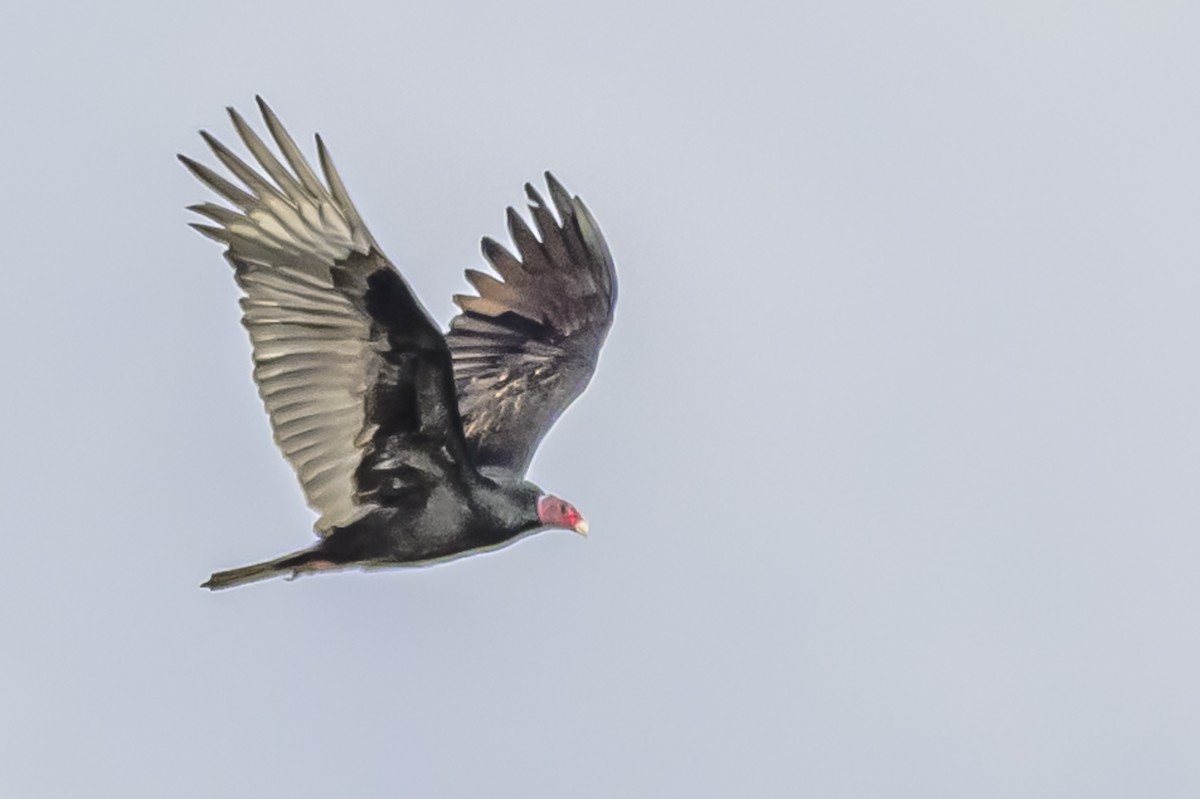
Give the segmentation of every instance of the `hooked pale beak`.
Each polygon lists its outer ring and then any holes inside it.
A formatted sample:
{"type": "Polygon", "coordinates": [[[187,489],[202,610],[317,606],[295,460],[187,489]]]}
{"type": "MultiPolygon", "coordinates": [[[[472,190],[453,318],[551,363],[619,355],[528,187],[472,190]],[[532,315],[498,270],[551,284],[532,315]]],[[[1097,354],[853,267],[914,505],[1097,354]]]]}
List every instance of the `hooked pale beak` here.
{"type": "Polygon", "coordinates": [[[574,532],[584,537],[587,537],[589,531],[589,527],[587,521],[583,519],[580,519],[573,528],[574,532]]]}

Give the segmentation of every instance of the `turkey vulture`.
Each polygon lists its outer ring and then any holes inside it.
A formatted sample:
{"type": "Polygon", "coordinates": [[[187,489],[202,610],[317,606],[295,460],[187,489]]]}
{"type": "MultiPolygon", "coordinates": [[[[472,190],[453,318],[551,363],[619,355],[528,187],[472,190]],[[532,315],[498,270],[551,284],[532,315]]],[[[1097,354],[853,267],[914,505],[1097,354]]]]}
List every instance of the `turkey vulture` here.
{"type": "Polygon", "coordinates": [[[213,574],[202,586],[215,590],[271,577],[346,568],[428,564],[503,546],[531,533],[556,527],[587,535],[587,523],[574,506],[543,491],[524,477],[534,450],[558,417],[588,384],[613,317],[617,286],[612,258],[598,226],[583,203],[546,172],[550,206],[530,183],[525,185],[536,235],[511,207],[506,216],[516,255],[488,237],[482,240],[482,253],[500,278],[471,269],[465,274],[477,293],[453,297],[460,311],[444,335],[380,248],[355,209],[319,135],[315,138],[323,183],[269,107],[257,97],[266,126],[281,155],[281,161],[234,109],[228,109],[234,126],[259,168],[249,165],[205,131],[200,134],[241,187],[182,154],[179,159],[201,181],[233,206],[204,203],[189,207],[215,224],[192,224],[199,232],[223,244],[242,292],[243,321],[252,342],[255,378],[278,445],[297,474],[308,504],[320,515],[314,526],[319,539],[312,547],[269,561],[213,574]]]}

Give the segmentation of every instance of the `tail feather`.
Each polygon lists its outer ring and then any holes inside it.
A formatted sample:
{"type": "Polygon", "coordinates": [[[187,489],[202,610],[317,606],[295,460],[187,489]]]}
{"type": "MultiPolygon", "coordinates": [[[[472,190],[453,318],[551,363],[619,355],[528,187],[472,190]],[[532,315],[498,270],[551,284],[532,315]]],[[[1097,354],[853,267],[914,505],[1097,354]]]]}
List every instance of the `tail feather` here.
{"type": "Polygon", "coordinates": [[[288,574],[308,561],[312,554],[310,550],[303,550],[296,553],[279,558],[212,574],[208,581],[201,584],[201,588],[207,588],[214,591],[237,586],[288,574]]]}

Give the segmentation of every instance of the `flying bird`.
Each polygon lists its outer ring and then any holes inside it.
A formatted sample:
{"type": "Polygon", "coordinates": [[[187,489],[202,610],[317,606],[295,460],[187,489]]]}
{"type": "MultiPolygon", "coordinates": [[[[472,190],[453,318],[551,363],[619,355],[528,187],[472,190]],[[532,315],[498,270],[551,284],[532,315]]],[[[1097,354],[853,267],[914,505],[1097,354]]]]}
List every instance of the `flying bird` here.
{"type": "Polygon", "coordinates": [[[191,226],[224,245],[242,296],[243,323],[251,336],[255,379],[278,445],[297,474],[307,502],[318,514],[315,545],[275,559],[214,574],[202,586],[215,590],[273,577],[347,568],[427,564],[504,546],[532,533],[557,528],[587,535],[588,525],[576,507],[524,479],[531,459],[545,433],[590,381],[613,317],[618,288],[612,256],[595,220],[582,201],[546,172],[549,205],[531,184],[524,185],[536,234],[511,206],[506,214],[515,253],[486,237],[481,252],[497,276],[470,269],[465,274],[476,293],[453,297],[460,310],[444,335],[374,239],[355,208],[319,134],[316,141],[321,180],[270,108],[256,97],[278,157],[233,108],[228,109],[235,129],[258,167],[250,165],[205,131],[200,135],[239,185],[182,154],[179,159],[197,178],[231,205],[205,202],[188,208],[210,221],[191,226]]]}

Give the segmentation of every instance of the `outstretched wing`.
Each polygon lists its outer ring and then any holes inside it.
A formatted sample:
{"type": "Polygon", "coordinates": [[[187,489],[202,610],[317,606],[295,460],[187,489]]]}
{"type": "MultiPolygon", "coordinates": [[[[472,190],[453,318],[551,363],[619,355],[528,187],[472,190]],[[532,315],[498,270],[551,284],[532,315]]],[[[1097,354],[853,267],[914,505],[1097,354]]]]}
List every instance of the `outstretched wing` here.
{"type": "Polygon", "coordinates": [[[550,172],[545,175],[557,218],[531,184],[526,185],[536,236],[512,207],[507,212],[509,231],[519,258],[488,237],[482,241],[483,254],[501,279],[471,269],[465,274],[479,296],[457,295],[454,299],[463,311],[453,319],[447,338],[452,352],[460,406],[469,445],[478,465],[501,466],[523,474],[543,436],[592,378],[601,346],[611,325],[617,294],[617,283],[612,257],[595,220],[579,197],[572,198],[550,172]]]}
{"type": "Polygon", "coordinates": [[[297,473],[309,505],[321,515],[314,526],[322,536],[353,521],[372,505],[423,501],[437,481],[473,478],[454,392],[452,359],[446,341],[396,270],[378,248],[350,200],[319,136],[316,142],[325,185],[319,180],[270,108],[257,99],[268,128],[283,157],[286,167],[233,109],[229,109],[236,130],[263,172],[256,171],[207,133],[201,133],[223,165],[246,187],[238,187],[204,166],[180,155],[192,173],[236,208],[207,203],[190,207],[217,224],[192,226],[228,247],[226,255],[245,294],[241,302],[253,347],[254,376],[270,418],[275,440],[297,473]]]}

